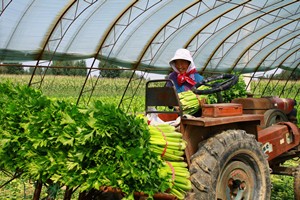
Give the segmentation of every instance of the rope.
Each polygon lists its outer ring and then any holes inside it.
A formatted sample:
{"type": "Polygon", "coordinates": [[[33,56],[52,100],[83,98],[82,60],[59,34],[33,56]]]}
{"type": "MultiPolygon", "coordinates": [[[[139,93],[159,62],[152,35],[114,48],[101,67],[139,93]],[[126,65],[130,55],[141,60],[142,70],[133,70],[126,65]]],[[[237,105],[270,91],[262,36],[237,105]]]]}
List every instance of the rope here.
{"type": "Polygon", "coordinates": [[[164,139],[166,143],[166,144],[163,151],[161,155],[161,157],[165,157],[164,156],[167,150],[168,142],[164,133],[160,128],[156,127],[162,134],[164,139]]]}

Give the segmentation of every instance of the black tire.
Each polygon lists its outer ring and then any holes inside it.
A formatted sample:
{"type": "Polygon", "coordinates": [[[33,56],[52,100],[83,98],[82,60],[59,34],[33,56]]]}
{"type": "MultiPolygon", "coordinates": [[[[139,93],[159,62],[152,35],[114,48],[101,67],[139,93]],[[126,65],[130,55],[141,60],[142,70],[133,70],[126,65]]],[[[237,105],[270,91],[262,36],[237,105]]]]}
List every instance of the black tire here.
{"type": "Polygon", "coordinates": [[[186,199],[207,200],[216,200],[221,199],[226,200],[226,197],[229,193],[228,189],[233,192],[233,190],[238,189],[236,186],[243,189],[243,180],[246,187],[242,192],[243,200],[269,200],[271,195],[270,171],[266,156],[263,152],[260,144],[256,140],[254,136],[249,134],[242,130],[229,130],[221,133],[199,144],[199,149],[191,158],[191,164],[190,168],[192,187],[192,191],[188,194],[186,199]],[[231,177],[234,182],[234,188],[231,183],[230,189],[228,183],[231,177]]]}
{"type": "Polygon", "coordinates": [[[296,169],[295,167],[295,171],[293,175],[294,177],[294,199],[296,200],[300,200],[300,164],[296,169]]]}
{"type": "Polygon", "coordinates": [[[288,120],[287,115],[280,110],[276,109],[271,109],[269,110],[264,113],[264,117],[265,127],[268,127],[279,122],[287,122],[288,120]]]}

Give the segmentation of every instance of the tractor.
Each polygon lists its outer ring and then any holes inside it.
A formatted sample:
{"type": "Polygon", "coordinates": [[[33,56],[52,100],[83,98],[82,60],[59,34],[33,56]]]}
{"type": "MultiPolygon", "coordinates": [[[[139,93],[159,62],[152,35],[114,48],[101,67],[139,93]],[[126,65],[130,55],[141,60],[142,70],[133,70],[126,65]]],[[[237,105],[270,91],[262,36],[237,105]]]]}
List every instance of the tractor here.
{"type": "MultiPolygon", "coordinates": [[[[146,114],[155,114],[166,122],[181,117],[179,129],[187,143],[185,151],[185,157],[191,175],[192,189],[185,198],[190,199],[243,200],[266,200],[271,198],[271,187],[270,174],[294,176],[294,183],[295,199],[300,199],[300,167],[285,167],[281,165],[286,161],[300,156],[300,151],[300,130],[297,126],[295,100],[275,97],[264,97],[258,98],[250,97],[234,99],[229,103],[202,104],[200,118],[183,114],[181,105],[175,87],[166,87],[165,83],[173,81],[166,79],[151,80],[146,83],[146,114]]],[[[191,89],[196,94],[205,94],[218,93],[231,87],[237,82],[238,77],[230,74],[223,74],[215,77],[207,78],[191,89]],[[210,86],[210,90],[202,90],[196,89],[202,85],[210,86]]],[[[163,199],[168,199],[166,195],[163,199]]]]}

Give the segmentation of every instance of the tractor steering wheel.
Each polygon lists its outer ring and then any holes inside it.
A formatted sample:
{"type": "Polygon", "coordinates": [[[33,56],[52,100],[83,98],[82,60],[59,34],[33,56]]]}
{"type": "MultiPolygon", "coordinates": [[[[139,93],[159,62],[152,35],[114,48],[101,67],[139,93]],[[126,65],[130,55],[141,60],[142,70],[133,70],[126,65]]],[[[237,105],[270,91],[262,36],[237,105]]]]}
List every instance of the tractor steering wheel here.
{"type": "Polygon", "coordinates": [[[230,74],[222,74],[222,75],[210,77],[196,84],[191,90],[196,94],[209,94],[216,93],[221,91],[226,90],[230,88],[235,85],[238,81],[238,76],[230,74]],[[211,87],[211,89],[203,90],[196,89],[201,86],[203,85],[211,87]],[[213,82],[214,83],[210,84],[208,84],[211,82],[213,82]],[[224,81],[219,81],[217,80],[222,80],[224,81]],[[218,81],[216,82],[215,82],[212,81],[218,81]]]}

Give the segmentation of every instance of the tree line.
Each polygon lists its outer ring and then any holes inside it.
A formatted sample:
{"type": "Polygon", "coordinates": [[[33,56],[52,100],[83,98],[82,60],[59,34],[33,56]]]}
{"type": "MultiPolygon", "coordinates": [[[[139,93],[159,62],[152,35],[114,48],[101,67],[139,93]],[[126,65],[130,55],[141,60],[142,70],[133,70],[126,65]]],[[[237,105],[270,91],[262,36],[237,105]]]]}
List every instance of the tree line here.
{"type": "MultiPolygon", "coordinates": [[[[86,76],[88,72],[88,69],[86,65],[86,61],[84,60],[80,60],[76,61],[53,61],[51,65],[52,67],[47,68],[43,67],[40,67],[36,69],[35,73],[38,74],[54,75],[77,76],[86,76]]],[[[113,65],[105,65],[100,62],[98,66],[100,68],[107,68],[104,70],[100,70],[99,74],[100,74],[101,77],[114,78],[127,78],[131,77],[132,73],[132,70],[125,70],[117,69],[120,67],[113,65]]],[[[33,67],[26,68],[22,67],[22,63],[3,63],[3,66],[0,67],[0,74],[14,74],[18,75],[23,74],[32,74],[35,68],[33,67]],[[6,67],[5,64],[9,64],[6,67]]]]}

